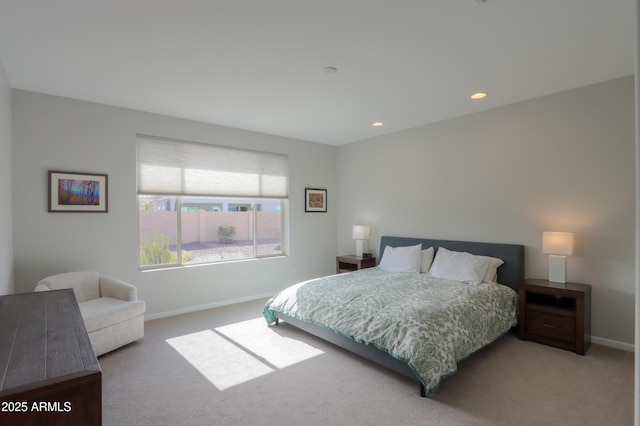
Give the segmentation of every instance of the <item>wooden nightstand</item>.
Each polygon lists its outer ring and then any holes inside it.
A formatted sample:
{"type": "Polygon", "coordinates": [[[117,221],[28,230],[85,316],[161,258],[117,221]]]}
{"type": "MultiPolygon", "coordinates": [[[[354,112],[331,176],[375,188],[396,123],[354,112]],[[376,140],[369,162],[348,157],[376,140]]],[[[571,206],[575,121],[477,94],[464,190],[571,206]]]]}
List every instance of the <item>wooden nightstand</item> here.
{"type": "Polygon", "coordinates": [[[376,257],[367,258],[363,258],[352,255],[344,255],[342,256],[336,256],[336,273],[350,272],[353,271],[372,267],[376,266],[376,257]]]}
{"type": "Polygon", "coordinates": [[[523,340],[529,340],[573,351],[580,355],[584,355],[590,344],[591,302],[591,286],[586,284],[570,283],[556,283],[540,279],[527,279],[519,285],[519,338],[523,340]]]}

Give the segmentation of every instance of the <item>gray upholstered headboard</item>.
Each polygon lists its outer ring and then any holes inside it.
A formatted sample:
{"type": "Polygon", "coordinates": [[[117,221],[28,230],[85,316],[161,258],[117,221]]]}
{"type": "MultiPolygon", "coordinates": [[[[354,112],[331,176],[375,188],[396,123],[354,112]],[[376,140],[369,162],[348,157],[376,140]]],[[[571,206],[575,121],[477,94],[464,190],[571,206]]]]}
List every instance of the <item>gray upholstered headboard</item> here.
{"type": "Polygon", "coordinates": [[[419,238],[386,236],[382,236],[381,239],[379,256],[381,260],[386,246],[398,247],[416,245],[422,243],[423,250],[433,246],[436,251],[440,246],[453,251],[461,251],[479,255],[489,256],[499,258],[503,260],[504,264],[498,268],[498,277],[497,281],[512,288],[517,292],[520,283],[524,278],[524,245],[496,243],[470,242],[419,238]]]}

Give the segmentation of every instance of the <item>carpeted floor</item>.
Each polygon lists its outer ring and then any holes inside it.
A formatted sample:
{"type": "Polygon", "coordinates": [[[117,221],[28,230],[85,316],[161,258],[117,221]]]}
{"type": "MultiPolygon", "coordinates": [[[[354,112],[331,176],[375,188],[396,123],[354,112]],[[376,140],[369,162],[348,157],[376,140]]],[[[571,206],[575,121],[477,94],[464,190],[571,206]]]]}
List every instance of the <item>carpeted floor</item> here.
{"type": "Polygon", "coordinates": [[[103,373],[103,425],[480,425],[633,425],[634,354],[593,344],[585,356],[518,339],[514,334],[509,334],[459,364],[459,372],[445,380],[430,398],[420,398],[418,384],[285,324],[269,328],[261,315],[263,300],[145,322],[145,339],[99,358],[103,373]]]}

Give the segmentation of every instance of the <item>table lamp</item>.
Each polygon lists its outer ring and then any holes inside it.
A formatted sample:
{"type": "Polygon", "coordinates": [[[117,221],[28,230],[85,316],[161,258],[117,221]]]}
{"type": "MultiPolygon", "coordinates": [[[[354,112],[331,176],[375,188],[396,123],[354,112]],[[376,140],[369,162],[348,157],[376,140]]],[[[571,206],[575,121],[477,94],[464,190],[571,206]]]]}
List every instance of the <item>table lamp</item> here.
{"type": "Polygon", "coordinates": [[[564,283],[566,282],[566,256],[569,256],[573,254],[574,234],[566,232],[543,232],[543,253],[549,254],[549,281],[553,282],[564,283]]]}
{"type": "Polygon", "coordinates": [[[356,256],[362,258],[364,252],[364,248],[365,240],[369,239],[370,235],[370,227],[363,225],[353,225],[353,237],[356,241],[356,256]]]}

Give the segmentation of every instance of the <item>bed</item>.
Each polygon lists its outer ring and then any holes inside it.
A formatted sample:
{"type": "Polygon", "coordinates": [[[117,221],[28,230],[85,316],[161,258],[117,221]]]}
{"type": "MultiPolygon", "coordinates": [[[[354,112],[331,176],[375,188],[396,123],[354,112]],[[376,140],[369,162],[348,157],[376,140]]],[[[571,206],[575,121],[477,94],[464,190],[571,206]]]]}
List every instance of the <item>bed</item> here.
{"type": "Polygon", "coordinates": [[[378,267],[301,282],[278,293],[265,304],[263,313],[269,325],[278,325],[281,320],[419,382],[420,396],[426,396],[435,391],[441,380],[457,371],[457,363],[502,336],[517,324],[517,289],[524,276],[524,246],[514,244],[486,243],[403,237],[382,236],[380,248],[381,259],[378,267]],[[413,270],[407,273],[402,262],[410,257],[414,269],[416,250],[420,250],[422,264],[417,266],[423,273],[413,270]],[[467,280],[468,266],[449,261],[455,258],[471,262],[477,273],[467,280]],[[488,274],[493,266],[493,276],[488,274]]]}

